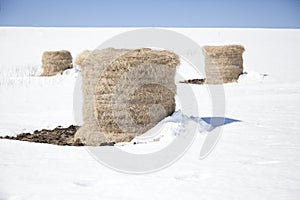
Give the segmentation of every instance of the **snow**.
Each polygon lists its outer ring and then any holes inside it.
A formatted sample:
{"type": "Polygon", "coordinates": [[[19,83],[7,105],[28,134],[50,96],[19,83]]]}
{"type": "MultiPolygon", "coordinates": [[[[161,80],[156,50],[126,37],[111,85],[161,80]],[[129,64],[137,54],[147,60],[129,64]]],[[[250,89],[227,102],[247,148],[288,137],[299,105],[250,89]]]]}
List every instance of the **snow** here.
{"type": "Polygon", "coordinates": [[[1,122],[0,135],[14,135],[23,132],[31,132],[37,129],[48,128],[56,128],[58,125],[67,126],[74,124],[72,109],[73,111],[73,93],[76,77],[74,76],[58,75],[60,76],[48,77],[27,77],[27,79],[19,78],[10,78],[8,84],[0,87],[0,92],[1,96],[0,101],[0,107],[1,111],[0,116],[1,122]]]}
{"type": "Polygon", "coordinates": [[[238,80],[238,83],[247,83],[245,84],[250,83],[261,82],[261,83],[266,79],[268,78],[268,74],[263,74],[253,71],[249,71],[251,72],[245,72],[241,75],[240,76],[238,80]]]}
{"type": "MultiPolygon", "coordinates": [[[[300,199],[300,88],[299,71],[300,61],[297,54],[300,50],[300,30],[254,29],[172,29],[188,36],[200,44],[216,44],[239,43],[245,45],[244,63],[247,74],[243,74],[238,82],[224,85],[226,101],[226,123],[222,127],[222,137],[210,155],[203,160],[199,160],[199,153],[204,140],[213,128],[209,121],[212,116],[212,106],[208,89],[206,85],[194,85],[178,84],[177,112],[162,122],[163,128],[154,132],[152,137],[141,137],[133,139],[136,143],[118,144],[118,148],[129,152],[140,153],[147,153],[159,150],[167,145],[176,137],[181,137],[176,133],[184,122],[183,118],[200,123],[198,133],[192,145],[184,155],[171,166],[151,174],[134,175],[117,172],[100,164],[89,153],[85,147],[68,147],[8,140],[0,140],[0,199],[136,199],[287,199],[300,199]],[[179,99],[187,96],[188,87],[192,89],[198,102],[198,109],[201,115],[197,116],[198,111],[191,107],[181,112],[179,99]]],[[[73,94],[76,79],[80,73],[75,69],[69,70],[62,75],[51,77],[38,77],[41,53],[45,50],[69,49],[74,56],[82,50],[95,48],[98,44],[112,36],[130,29],[117,29],[42,28],[10,28],[0,27],[0,135],[14,135],[21,132],[31,132],[36,129],[51,128],[61,125],[65,127],[75,123],[73,116],[73,94]]],[[[183,61],[178,71],[185,78],[197,78],[192,68],[185,67],[187,63],[183,61]]]]}

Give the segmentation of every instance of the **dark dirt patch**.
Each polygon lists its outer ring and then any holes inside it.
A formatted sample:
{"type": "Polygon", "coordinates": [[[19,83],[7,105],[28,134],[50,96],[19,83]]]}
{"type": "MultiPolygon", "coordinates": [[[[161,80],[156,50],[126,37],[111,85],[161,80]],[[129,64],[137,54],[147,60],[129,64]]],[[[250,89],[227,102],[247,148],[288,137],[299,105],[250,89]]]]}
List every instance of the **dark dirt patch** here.
{"type": "Polygon", "coordinates": [[[74,140],[74,136],[76,132],[79,128],[79,126],[76,126],[72,125],[67,128],[63,128],[59,126],[52,130],[48,130],[44,129],[40,130],[41,131],[35,130],[32,134],[30,133],[23,133],[19,134],[16,136],[3,136],[5,137],[0,136],[0,139],[7,139],[24,141],[40,143],[44,143],[58,145],[77,146],[81,146],[85,145],[79,140],[80,139],[74,140]]]}
{"type": "Polygon", "coordinates": [[[205,84],[205,80],[207,79],[190,79],[188,80],[180,81],[180,83],[195,84],[205,84]]]}
{"type": "MultiPolygon", "coordinates": [[[[32,134],[30,133],[22,133],[15,136],[0,136],[0,139],[6,139],[23,141],[39,143],[44,143],[57,145],[72,146],[84,146],[84,144],[78,139],[75,140],[74,138],[76,131],[81,127],[79,126],[72,125],[66,128],[63,128],[59,126],[52,130],[43,129],[41,130],[35,130],[32,134]]],[[[98,145],[101,146],[114,146],[115,142],[105,142],[98,145]]]]}

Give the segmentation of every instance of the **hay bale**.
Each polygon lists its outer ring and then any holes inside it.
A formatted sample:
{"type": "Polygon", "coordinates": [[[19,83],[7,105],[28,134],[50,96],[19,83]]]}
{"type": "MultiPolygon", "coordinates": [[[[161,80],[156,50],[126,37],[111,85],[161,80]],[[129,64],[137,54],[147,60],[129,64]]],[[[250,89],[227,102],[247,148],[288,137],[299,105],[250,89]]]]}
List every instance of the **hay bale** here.
{"type": "Polygon", "coordinates": [[[65,50],[60,50],[62,51],[45,51],[42,56],[42,62],[43,74],[42,72],[41,76],[51,76],[61,73],[65,70],[73,67],[72,62],[72,57],[70,52],[65,50]]]}
{"type": "Polygon", "coordinates": [[[234,82],[238,80],[239,75],[243,73],[243,59],[242,55],[245,50],[243,46],[239,45],[226,45],[224,46],[203,46],[203,50],[205,57],[205,65],[206,79],[206,83],[211,84],[220,84],[225,83],[234,82]]]}
{"type": "Polygon", "coordinates": [[[167,51],[159,51],[148,49],[139,49],[135,50],[121,49],[113,49],[108,49],[92,51],[82,66],[83,88],[84,103],[83,108],[83,113],[84,125],[80,128],[75,137],[78,138],[87,145],[98,145],[109,142],[123,142],[130,141],[134,136],[139,135],[145,132],[156,125],[161,120],[175,111],[175,98],[176,88],[174,79],[177,65],[179,64],[179,57],[174,53],[167,51]]]}
{"type": "Polygon", "coordinates": [[[79,66],[82,66],[85,60],[89,55],[91,52],[92,51],[86,50],[85,50],[79,54],[76,58],[75,60],[75,64],[79,66]]]}

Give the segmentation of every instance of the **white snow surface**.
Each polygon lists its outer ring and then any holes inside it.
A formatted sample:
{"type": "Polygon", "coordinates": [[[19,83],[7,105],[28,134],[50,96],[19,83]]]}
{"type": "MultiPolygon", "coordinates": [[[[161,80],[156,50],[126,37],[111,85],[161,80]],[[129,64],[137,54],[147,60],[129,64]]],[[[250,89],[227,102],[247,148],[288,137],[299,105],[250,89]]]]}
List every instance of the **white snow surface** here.
{"type": "MultiPolygon", "coordinates": [[[[298,55],[300,51],[300,30],[278,29],[172,29],[189,37],[201,45],[241,44],[245,46],[244,61],[244,73],[237,83],[225,84],[224,88],[226,100],[226,118],[240,121],[222,125],[222,136],[212,153],[203,160],[199,160],[199,152],[206,135],[210,134],[211,126],[204,120],[212,116],[212,105],[209,92],[206,85],[195,85],[177,84],[177,112],[163,122],[166,126],[153,138],[160,140],[147,140],[133,139],[137,143],[118,144],[118,148],[131,152],[140,153],[157,151],[166,145],[176,137],[176,130],[181,122],[180,118],[183,114],[196,117],[200,125],[196,139],[185,155],[171,166],[155,173],[139,175],[133,175],[117,172],[98,163],[88,152],[85,147],[68,147],[0,139],[0,200],[21,199],[137,199],[248,199],[300,199],[300,82],[299,78],[300,60],[298,55]],[[180,98],[190,98],[185,92],[188,87],[192,88],[198,103],[198,109],[191,107],[180,113],[180,98]]],[[[62,75],[51,77],[39,77],[41,55],[43,51],[52,50],[69,49],[74,57],[82,50],[96,48],[100,43],[114,35],[133,29],[127,28],[26,28],[0,27],[0,135],[15,135],[22,132],[31,132],[37,129],[53,128],[59,125],[66,127],[76,123],[73,116],[73,95],[75,82],[79,72],[75,69],[69,70],[62,75]]],[[[200,77],[183,59],[178,71],[184,78],[196,78],[200,77]]]]}

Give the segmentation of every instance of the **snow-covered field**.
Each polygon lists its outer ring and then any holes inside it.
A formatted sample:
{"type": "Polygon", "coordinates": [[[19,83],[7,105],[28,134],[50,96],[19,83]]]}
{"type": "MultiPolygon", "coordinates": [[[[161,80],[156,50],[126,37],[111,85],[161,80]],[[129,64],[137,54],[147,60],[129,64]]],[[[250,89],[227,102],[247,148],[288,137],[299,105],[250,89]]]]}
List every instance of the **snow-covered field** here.
{"type": "MultiPolygon", "coordinates": [[[[140,175],[130,175],[117,172],[98,163],[88,152],[85,147],[66,147],[7,140],[0,140],[0,199],[136,199],[286,199],[300,199],[300,64],[300,30],[252,29],[171,29],[186,35],[201,45],[228,44],[234,43],[243,44],[246,49],[244,56],[244,70],[249,73],[240,77],[239,82],[224,85],[226,100],[226,118],[240,121],[223,125],[222,136],[212,153],[202,161],[198,159],[201,146],[210,129],[203,125],[203,130],[183,157],[171,166],[155,173],[140,175]],[[262,74],[268,74],[265,78],[262,74]]],[[[100,43],[114,35],[131,29],[109,28],[105,29],[47,28],[10,28],[0,27],[0,135],[10,135],[45,128],[53,128],[59,125],[68,126],[75,123],[73,116],[73,91],[78,72],[71,70],[64,74],[53,77],[38,77],[41,55],[44,50],[69,49],[74,57],[82,50],[96,48],[100,43]]],[[[209,94],[205,85],[192,85],[178,84],[178,96],[189,86],[195,92],[201,119],[206,119],[212,116],[211,111],[212,106],[209,94]]],[[[154,150],[164,145],[166,141],[175,137],[168,128],[163,134],[166,139],[151,143],[134,145],[130,144],[119,148],[130,151],[154,150]]],[[[186,77],[196,78],[184,61],[179,71],[186,77]]],[[[194,115],[192,108],[184,114],[194,115]]],[[[170,128],[177,126],[171,123],[170,128]]]]}

